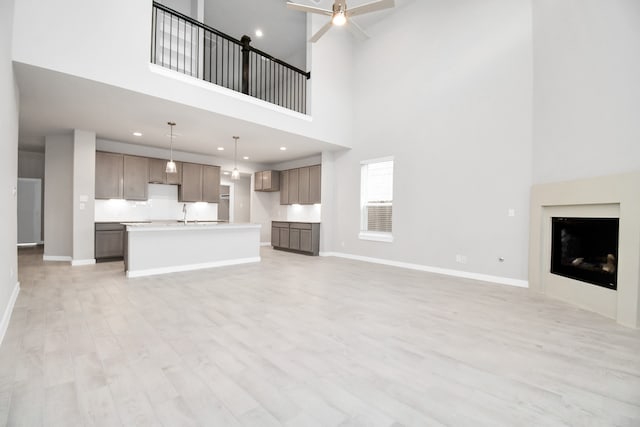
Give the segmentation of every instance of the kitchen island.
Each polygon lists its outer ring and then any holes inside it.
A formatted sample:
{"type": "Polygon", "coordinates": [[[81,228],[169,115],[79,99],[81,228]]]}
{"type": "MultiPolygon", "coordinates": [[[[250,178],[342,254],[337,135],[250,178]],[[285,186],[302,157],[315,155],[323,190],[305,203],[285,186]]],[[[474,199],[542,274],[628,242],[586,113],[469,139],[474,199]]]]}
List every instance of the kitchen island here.
{"type": "Polygon", "coordinates": [[[208,222],[176,223],[123,223],[126,227],[125,246],[125,269],[127,277],[138,277],[256,262],[260,262],[260,224],[239,224],[208,222]]]}

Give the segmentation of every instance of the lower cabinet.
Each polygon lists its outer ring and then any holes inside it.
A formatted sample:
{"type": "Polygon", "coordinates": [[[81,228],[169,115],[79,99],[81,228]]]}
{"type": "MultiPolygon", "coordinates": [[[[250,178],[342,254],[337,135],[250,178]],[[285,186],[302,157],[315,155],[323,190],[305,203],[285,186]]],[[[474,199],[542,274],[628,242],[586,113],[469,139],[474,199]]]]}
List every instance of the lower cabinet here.
{"type": "Polygon", "coordinates": [[[320,223],[290,222],[278,222],[274,221],[272,224],[272,237],[271,242],[274,249],[280,249],[317,256],[319,253],[319,237],[320,223]]]}
{"type": "Polygon", "coordinates": [[[95,258],[97,262],[106,261],[122,260],[124,256],[124,242],[125,226],[117,223],[95,223],[95,258]]]}

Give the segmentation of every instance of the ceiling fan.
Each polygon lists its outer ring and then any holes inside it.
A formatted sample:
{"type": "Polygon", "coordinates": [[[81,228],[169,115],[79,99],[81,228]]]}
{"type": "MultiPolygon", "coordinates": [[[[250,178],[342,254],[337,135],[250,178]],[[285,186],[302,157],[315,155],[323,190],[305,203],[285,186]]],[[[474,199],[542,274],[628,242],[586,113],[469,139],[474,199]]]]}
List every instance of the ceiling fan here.
{"type": "Polygon", "coordinates": [[[309,41],[314,43],[320,39],[333,25],[338,26],[344,25],[356,36],[363,39],[368,38],[366,32],[350,18],[355,16],[377,11],[393,7],[395,4],[394,0],[380,0],[371,2],[348,9],[345,0],[335,0],[331,10],[310,6],[303,5],[291,2],[287,2],[287,6],[292,9],[306,12],[319,14],[331,17],[331,20],[323,26],[313,35],[309,41]]]}

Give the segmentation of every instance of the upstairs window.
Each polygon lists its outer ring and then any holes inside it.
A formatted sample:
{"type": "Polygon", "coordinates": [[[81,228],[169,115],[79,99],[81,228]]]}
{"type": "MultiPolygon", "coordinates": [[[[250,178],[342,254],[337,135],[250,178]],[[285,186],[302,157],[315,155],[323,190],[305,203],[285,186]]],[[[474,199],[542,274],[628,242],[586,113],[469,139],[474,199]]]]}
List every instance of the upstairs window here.
{"type": "Polygon", "coordinates": [[[392,233],[393,178],[393,157],[388,158],[374,159],[361,162],[361,224],[359,238],[369,240],[392,242],[392,233]]]}

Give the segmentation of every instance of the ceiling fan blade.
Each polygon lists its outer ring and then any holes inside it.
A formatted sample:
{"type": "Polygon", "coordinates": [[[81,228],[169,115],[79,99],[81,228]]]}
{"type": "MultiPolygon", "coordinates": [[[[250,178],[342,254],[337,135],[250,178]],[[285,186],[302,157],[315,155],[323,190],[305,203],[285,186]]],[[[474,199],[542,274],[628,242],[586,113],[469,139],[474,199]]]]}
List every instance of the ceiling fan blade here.
{"type": "Polygon", "coordinates": [[[381,0],[368,3],[348,9],[347,10],[347,16],[350,17],[360,15],[367,13],[381,10],[394,7],[396,2],[393,0],[381,0]]]}
{"type": "Polygon", "coordinates": [[[287,2],[286,4],[289,9],[291,9],[305,12],[312,13],[320,14],[328,16],[332,16],[332,11],[315,7],[303,5],[291,2],[287,2]]]}
{"type": "Polygon", "coordinates": [[[365,40],[369,38],[370,37],[356,22],[352,20],[348,20],[346,24],[347,29],[358,38],[361,40],[365,40]]]}
{"type": "Polygon", "coordinates": [[[315,33],[309,41],[312,43],[314,43],[318,41],[332,26],[332,23],[333,22],[329,21],[315,33]]]}

